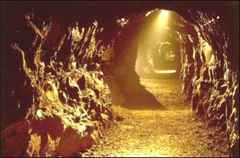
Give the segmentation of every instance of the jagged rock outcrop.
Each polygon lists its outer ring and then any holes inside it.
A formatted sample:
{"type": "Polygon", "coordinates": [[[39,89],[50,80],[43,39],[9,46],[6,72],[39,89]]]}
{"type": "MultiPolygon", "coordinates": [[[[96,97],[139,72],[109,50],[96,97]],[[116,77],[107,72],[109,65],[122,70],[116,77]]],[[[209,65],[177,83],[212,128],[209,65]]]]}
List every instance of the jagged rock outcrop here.
{"type": "Polygon", "coordinates": [[[195,30],[199,36],[191,38],[196,39],[197,43],[190,43],[190,51],[187,53],[183,63],[183,91],[191,102],[193,111],[200,117],[206,119],[209,125],[219,126],[224,131],[226,131],[229,141],[230,146],[229,147],[231,156],[237,156],[239,151],[239,77],[231,62],[230,58],[234,52],[229,52],[229,41],[227,36],[219,26],[219,16],[213,17],[210,16],[201,12],[196,12],[192,18],[196,21],[195,30]]]}
{"type": "Polygon", "coordinates": [[[109,123],[113,118],[111,110],[111,98],[109,89],[103,79],[103,74],[100,63],[104,47],[96,38],[96,34],[102,30],[98,28],[98,24],[96,21],[88,28],[79,28],[78,24],[67,30],[60,40],[58,45],[55,49],[47,49],[46,43],[49,39],[48,33],[55,29],[51,22],[39,28],[34,22],[33,18],[29,15],[26,15],[25,19],[36,35],[35,40],[32,45],[34,52],[33,62],[35,67],[31,69],[26,60],[25,51],[19,47],[16,43],[12,45],[13,49],[21,54],[22,58],[22,63],[25,74],[30,80],[30,85],[34,90],[33,96],[25,96],[33,98],[33,103],[28,110],[24,119],[1,131],[1,151],[2,156],[70,156],[84,151],[92,145],[101,136],[101,132],[109,123]]]}

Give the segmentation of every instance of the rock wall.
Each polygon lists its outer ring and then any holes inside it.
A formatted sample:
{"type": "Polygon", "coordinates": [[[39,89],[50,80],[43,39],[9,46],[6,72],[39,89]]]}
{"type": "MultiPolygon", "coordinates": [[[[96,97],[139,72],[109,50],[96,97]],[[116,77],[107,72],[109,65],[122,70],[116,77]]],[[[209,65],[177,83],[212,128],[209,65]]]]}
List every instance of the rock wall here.
{"type": "Polygon", "coordinates": [[[25,18],[28,25],[35,32],[35,41],[29,44],[33,51],[33,60],[34,68],[30,67],[26,59],[28,54],[17,43],[13,43],[11,46],[14,51],[21,54],[22,60],[22,68],[26,76],[30,81],[30,86],[34,91],[32,95],[27,97],[31,97],[33,103],[30,107],[27,112],[22,114],[26,116],[22,119],[5,128],[1,133],[1,156],[7,157],[18,156],[39,156],[43,157],[50,156],[64,156],[81,155],[81,152],[89,148],[101,135],[101,131],[108,126],[113,118],[111,110],[111,101],[109,88],[103,79],[103,73],[100,66],[103,45],[97,44],[99,42],[96,37],[97,33],[101,32],[96,21],[89,27],[80,27],[77,23],[74,27],[69,27],[59,40],[54,42],[59,44],[53,48],[48,46],[49,35],[48,33],[55,29],[51,22],[44,24],[40,27],[34,22],[34,17],[26,14],[25,18]]]}
{"type": "Polygon", "coordinates": [[[218,21],[219,17],[213,17],[198,11],[195,15],[194,19],[196,23],[194,27],[197,34],[197,38],[193,36],[185,37],[187,42],[185,45],[186,48],[183,63],[183,92],[185,93],[187,100],[191,100],[192,110],[200,117],[207,120],[209,126],[219,126],[224,132],[225,130],[229,140],[231,156],[237,156],[239,153],[239,79],[238,72],[232,68],[230,57],[232,53],[238,53],[236,52],[229,52],[229,41],[223,30],[220,29],[218,21]],[[197,42],[193,42],[194,37],[197,42]]]}

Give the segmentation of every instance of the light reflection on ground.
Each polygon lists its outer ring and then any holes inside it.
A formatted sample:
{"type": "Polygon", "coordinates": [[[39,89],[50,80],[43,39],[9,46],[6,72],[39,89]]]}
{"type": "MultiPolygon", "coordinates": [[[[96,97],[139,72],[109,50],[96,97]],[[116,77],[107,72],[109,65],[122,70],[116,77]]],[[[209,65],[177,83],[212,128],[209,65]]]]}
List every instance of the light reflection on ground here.
{"type": "Polygon", "coordinates": [[[115,115],[116,114],[124,117],[123,121],[115,122],[111,128],[107,130],[104,137],[86,153],[81,156],[94,156],[99,157],[103,156],[105,157],[109,156],[114,157],[156,157],[195,156],[207,157],[212,156],[228,156],[227,140],[226,140],[224,135],[216,136],[214,129],[208,128],[203,121],[197,120],[192,113],[190,106],[186,106],[180,93],[180,82],[177,80],[151,80],[141,79],[141,83],[145,85],[159,99],[163,105],[168,107],[168,110],[163,110],[157,109],[153,110],[147,109],[147,104],[145,109],[129,109],[118,106],[114,106],[115,115]]]}

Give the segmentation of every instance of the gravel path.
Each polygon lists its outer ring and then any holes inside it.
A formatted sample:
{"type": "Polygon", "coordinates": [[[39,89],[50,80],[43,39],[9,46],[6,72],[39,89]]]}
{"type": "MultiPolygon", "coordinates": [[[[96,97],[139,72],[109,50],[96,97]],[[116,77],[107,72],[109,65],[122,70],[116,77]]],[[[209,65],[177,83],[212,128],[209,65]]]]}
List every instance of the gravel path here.
{"type": "Polygon", "coordinates": [[[159,110],[157,109],[153,110],[145,108],[146,109],[130,109],[119,106],[114,106],[114,111],[123,118],[123,120],[114,122],[112,126],[106,130],[102,139],[84,154],[81,156],[93,156],[97,157],[104,156],[119,156],[123,157],[138,156],[146,156],[144,157],[155,156],[159,157],[164,156],[202,156],[206,157],[213,156],[228,156],[227,140],[225,135],[217,129],[207,127],[205,123],[195,118],[194,114],[192,114],[191,107],[185,104],[180,92],[180,82],[176,80],[153,80],[146,79],[142,80],[142,84],[146,86],[159,100],[168,110],[159,110]]]}

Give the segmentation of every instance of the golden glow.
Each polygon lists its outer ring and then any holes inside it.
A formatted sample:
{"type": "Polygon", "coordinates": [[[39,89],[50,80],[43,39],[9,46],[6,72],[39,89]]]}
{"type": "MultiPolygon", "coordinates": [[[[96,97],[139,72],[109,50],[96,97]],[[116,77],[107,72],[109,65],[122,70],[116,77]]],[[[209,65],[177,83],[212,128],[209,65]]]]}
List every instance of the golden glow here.
{"type": "Polygon", "coordinates": [[[206,59],[206,63],[209,63],[212,55],[212,48],[207,41],[206,41],[201,38],[200,39],[201,49],[204,54],[206,59]]]}
{"type": "Polygon", "coordinates": [[[167,74],[176,73],[176,70],[154,70],[155,73],[160,74],[167,74]]]}
{"type": "MultiPolygon", "coordinates": [[[[168,26],[171,21],[170,20],[172,13],[172,11],[165,10],[161,9],[156,9],[149,11],[145,14],[146,18],[152,14],[155,16],[154,19],[149,27],[148,31],[145,32],[145,35],[142,36],[139,43],[138,54],[137,58],[135,66],[135,69],[138,75],[145,74],[149,74],[153,71],[155,72],[153,73],[162,74],[171,74],[176,73],[176,70],[156,70],[156,72],[155,71],[153,65],[152,52],[153,54],[153,44],[159,41],[166,36],[167,31],[169,31],[169,27],[168,26]],[[146,56],[142,55],[138,55],[140,54],[147,54],[146,56]]],[[[174,54],[172,56],[172,54],[168,56],[170,60],[173,58],[174,54]]]]}
{"type": "Polygon", "coordinates": [[[169,11],[165,10],[160,10],[160,13],[158,17],[157,22],[158,26],[162,27],[163,26],[167,26],[169,17],[169,11]]]}
{"type": "Polygon", "coordinates": [[[145,15],[147,17],[148,16],[155,11],[159,9],[155,9],[153,10],[148,11],[145,15]]]}
{"type": "Polygon", "coordinates": [[[133,153],[125,154],[117,155],[117,157],[170,157],[173,155],[161,154],[161,155],[157,153],[158,154],[149,153],[145,153],[135,152],[137,153],[133,153]]]}

